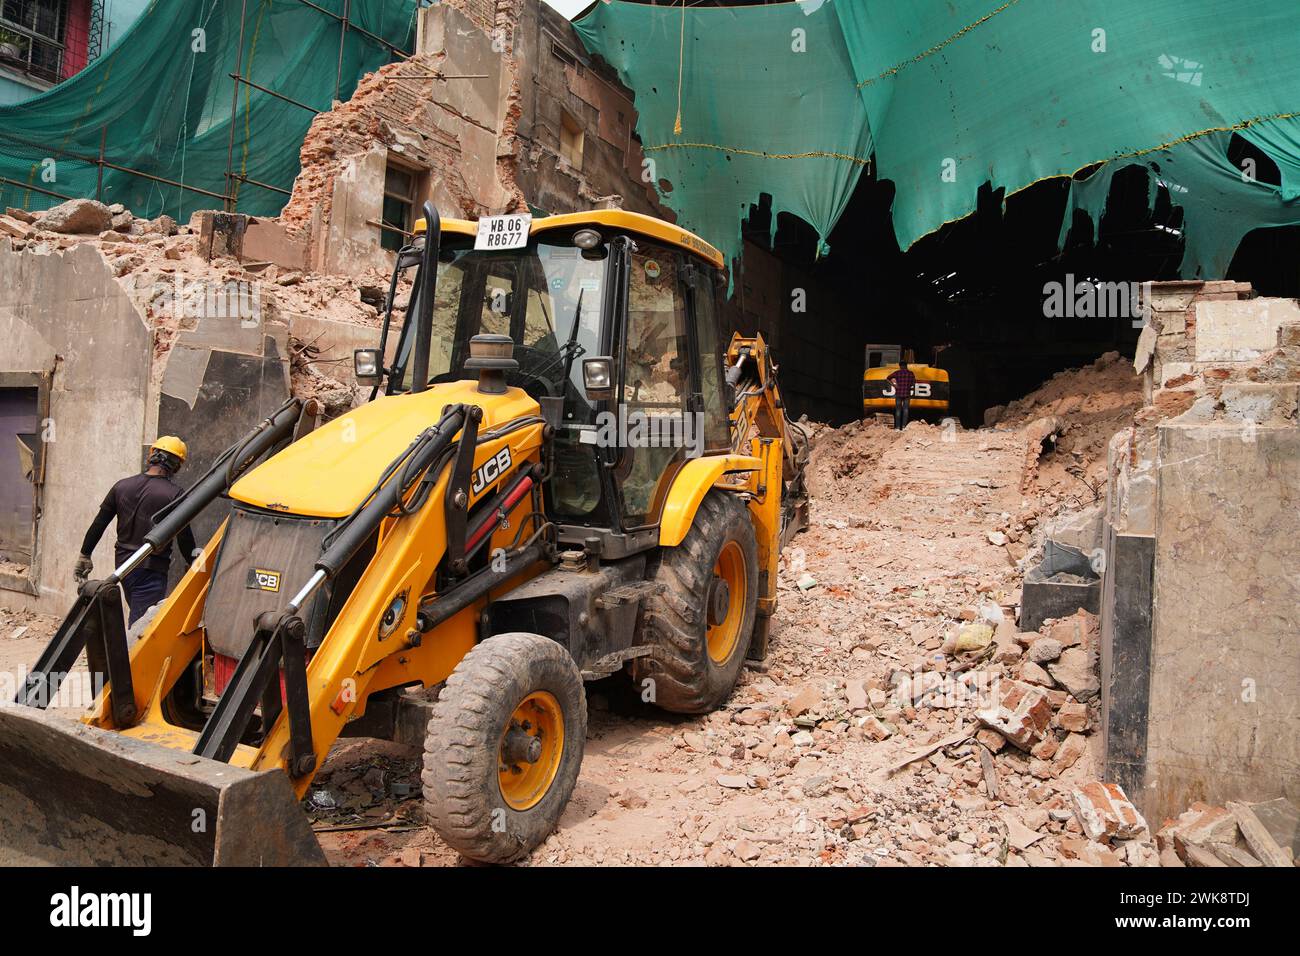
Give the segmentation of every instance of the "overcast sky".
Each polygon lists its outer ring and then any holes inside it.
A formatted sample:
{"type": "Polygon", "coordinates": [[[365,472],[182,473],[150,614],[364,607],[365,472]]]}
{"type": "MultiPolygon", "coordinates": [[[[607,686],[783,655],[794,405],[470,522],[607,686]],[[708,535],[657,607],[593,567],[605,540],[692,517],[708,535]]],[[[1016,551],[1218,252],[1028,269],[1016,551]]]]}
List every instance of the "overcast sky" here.
{"type": "Polygon", "coordinates": [[[571,18],[584,9],[592,0],[543,0],[549,5],[559,11],[567,17],[571,18]]]}

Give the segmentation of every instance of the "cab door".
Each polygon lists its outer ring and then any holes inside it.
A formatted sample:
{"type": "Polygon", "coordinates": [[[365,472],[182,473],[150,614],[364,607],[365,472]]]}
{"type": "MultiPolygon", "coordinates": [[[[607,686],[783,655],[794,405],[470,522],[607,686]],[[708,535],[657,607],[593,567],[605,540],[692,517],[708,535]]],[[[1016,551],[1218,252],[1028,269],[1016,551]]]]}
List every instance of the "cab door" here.
{"type": "Polygon", "coordinates": [[[682,255],[672,249],[638,238],[626,257],[626,304],[619,359],[620,376],[613,411],[617,417],[619,446],[613,476],[620,502],[621,525],[627,532],[657,525],[669,485],[687,459],[687,421],[699,390],[695,377],[688,320],[688,280],[682,255]]]}

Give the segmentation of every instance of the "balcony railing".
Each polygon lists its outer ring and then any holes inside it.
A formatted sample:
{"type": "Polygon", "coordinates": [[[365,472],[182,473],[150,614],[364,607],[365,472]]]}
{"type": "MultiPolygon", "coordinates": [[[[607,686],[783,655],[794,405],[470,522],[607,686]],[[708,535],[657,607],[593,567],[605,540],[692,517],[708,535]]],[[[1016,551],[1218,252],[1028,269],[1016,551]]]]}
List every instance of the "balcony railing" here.
{"type": "Polygon", "coordinates": [[[0,66],[49,84],[58,83],[62,78],[65,45],[58,37],[63,35],[66,22],[66,3],[44,4],[25,3],[9,0],[2,5],[0,16],[0,66]],[[14,16],[21,17],[26,22],[18,22],[14,16]]]}

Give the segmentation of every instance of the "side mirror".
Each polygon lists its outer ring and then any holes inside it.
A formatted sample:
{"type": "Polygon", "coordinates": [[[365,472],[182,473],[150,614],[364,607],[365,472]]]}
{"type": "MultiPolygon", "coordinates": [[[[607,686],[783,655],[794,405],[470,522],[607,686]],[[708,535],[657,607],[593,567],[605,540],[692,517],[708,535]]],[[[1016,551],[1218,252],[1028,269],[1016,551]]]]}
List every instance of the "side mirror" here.
{"type": "Polygon", "coordinates": [[[358,384],[365,386],[377,386],[382,382],[383,370],[380,351],[374,348],[363,348],[354,350],[354,373],[358,384]]]}
{"type": "Polygon", "coordinates": [[[609,356],[595,356],[583,360],[583,379],[585,395],[591,401],[610,400],[613,396],[613,359],[609,356]]]}

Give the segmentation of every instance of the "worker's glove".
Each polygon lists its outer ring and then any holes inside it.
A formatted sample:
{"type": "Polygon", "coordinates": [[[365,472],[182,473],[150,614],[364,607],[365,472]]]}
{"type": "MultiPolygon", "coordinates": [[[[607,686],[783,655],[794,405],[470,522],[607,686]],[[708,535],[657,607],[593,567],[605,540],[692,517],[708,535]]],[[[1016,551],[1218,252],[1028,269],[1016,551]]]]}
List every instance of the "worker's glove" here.
{"type": "Polygon", "coordinates": [[[81,554],[78,558],[74,566],[74,577],[78,583],[85,583],[93,571],[93,564],[92,559],[89,555],[81,554]]]}

